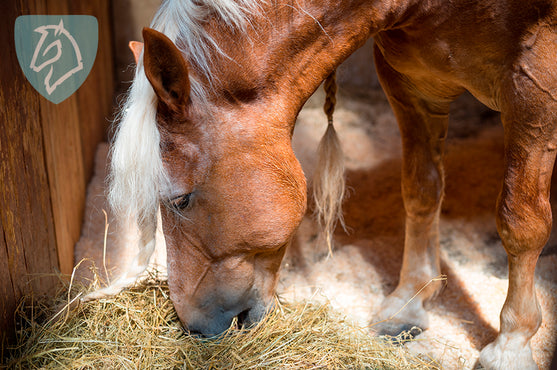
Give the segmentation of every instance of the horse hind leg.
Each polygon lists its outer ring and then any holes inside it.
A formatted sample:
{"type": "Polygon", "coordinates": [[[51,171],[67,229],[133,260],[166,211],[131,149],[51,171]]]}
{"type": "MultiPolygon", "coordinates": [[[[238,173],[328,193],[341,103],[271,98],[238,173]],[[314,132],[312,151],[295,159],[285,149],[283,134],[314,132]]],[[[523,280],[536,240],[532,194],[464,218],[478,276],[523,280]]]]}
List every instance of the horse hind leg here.
{"type": "Polygon", "coordinates": [[[502,115],[505,132],[505,162],[506,167],[504,181],[497,205],[497,224],[499,233],[508,256],[509,278],[507,297],[500,315],[500,332],[495,341],[484,348],[480,355],[480,362],[486,369],[537,369],[531,353],[530,340],[541,324],[541,310],[535,294],[534,274],[537,261],[542,249],[547,241],[551,230],[552,217],[549,199],[551,178],[557,149],[557,101],[533,86],[526,80],[517,81],[515,76],[514,86],[533,87],[527,92],[530,97],[538,92],[536,105],[530,102],[514,100],[508,104],[509,110],[502,115]]]}
{"type": "Polygon", "coordinates": [[[402,194],[406,213],[404,254],[398,286],[384,301],[377,316],[373,319],[372,329],[381,334],[396,335],[415,326],[425,330],[429,324],[428,316],[422,304],[438,292],[442,283],[437,279],[440,275],[439,236],[438,230],[440,209],[444,188],[444,174],[442,160],[448,123],[449,102],[427,100],[416,97],[413,89],[408,82],[387,64],[376,48],[375,54],[377,70],[382,84],[397,118],[401,134],[403,150],[402,177],[402,194]]]}

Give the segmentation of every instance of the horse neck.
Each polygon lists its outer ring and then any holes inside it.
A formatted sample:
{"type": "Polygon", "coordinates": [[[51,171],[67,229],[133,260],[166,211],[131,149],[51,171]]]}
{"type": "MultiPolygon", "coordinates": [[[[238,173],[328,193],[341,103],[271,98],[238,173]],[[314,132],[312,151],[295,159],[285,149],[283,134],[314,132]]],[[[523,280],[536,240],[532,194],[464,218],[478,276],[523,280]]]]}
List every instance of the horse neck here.
{"type": "Polygon", "coordinates": [[[291,7],[289,16],[294,18],[285,22],[278,38],[281,42],[275,50],[273,55],[276,59],[275,65],[280,66],[281,59],[286,57],[289,67],[285,72],[285,88],[294,83],[303,101],[310,96],[323,80],[340,65],[343,61],[372,36],[381,30],[385,29],[392,20],[394,2],[388,1],[366,0],[353,1],[341,0],[310,0],[303,2],[293,2],[302,4],[296,9],[291,7]]]}
{"type": "Polygon", "coordinates": [[[238,96],[245,98],[257,95],[255,92],[263,89],[268,96],[272,97],[274,105],[282,98],[287,100],[286,105],[290,107],[294,116],[307,99],[330,73],[371,36],[396,24],[407,17],[407,13],[415,7],[416,0],[304,0],[292,1],[269,1],[262,12],[262,16],[252,22],[247,34],[232,34],[216,27],[212,30],[215,35],[220,35],[224,51],[231,59],[222,58],[218,64],[222,67],[215,70],[215,80],[221,81],[225,90],[241,91],[238,96]]]}

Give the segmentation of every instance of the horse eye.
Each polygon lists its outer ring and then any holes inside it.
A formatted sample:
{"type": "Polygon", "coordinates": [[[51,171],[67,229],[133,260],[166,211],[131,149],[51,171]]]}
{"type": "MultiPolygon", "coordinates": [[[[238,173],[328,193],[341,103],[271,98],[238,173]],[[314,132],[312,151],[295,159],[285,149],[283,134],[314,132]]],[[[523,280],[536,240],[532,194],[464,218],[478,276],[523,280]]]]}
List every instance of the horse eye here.
{"type": "Polygon", "coordinates": [[[181,195],[172,199],[170,199],[169,203],[175,208],[179,210],[183,210],[187,208],[189,206],[191,198],[192,193],[187,194],[181,195]]]}

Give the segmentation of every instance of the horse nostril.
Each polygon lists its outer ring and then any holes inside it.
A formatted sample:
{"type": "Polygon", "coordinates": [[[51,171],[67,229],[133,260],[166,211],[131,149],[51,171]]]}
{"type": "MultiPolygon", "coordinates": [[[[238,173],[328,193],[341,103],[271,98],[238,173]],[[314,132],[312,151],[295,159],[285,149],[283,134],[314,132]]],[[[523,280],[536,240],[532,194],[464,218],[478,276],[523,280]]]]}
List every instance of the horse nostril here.
{"type": "Polygon", "coordinates": [[[238,314],[237,317],[237,323],[239,328],[242,328],[246,323],[249,324],[248,319],[250,309],[246,309],[238,314]]]}

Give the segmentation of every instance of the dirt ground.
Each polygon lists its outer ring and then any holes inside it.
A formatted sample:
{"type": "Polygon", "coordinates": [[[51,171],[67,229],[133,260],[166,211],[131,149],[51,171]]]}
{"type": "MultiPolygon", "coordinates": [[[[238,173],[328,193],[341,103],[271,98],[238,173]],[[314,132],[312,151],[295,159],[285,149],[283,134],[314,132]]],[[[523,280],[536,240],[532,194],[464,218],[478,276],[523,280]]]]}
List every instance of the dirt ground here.
{"type": "MultiPolygon", "coordinates": [[[[335,120],[347,159],[349,195],[343,207],[349,234],[337,229],[334,254],[330,258],[310,216],[305,218],[283,264],[277,293],[286,300],[326,300],[348,317],[364,325],[371,323],[382,299],[395,288],[401,263],[404,235],[404,215],[400,190],[400,139],[396,122],[383,94],[379,89],[363,92],[341,90],[335,120]]],[[[499,313],[505,299],[508,281],[506,255],[496,231],[494,209],[503,174],[503,134],[498,115],[482,106],[469,96],[464,96],[455,103],[452,111],[445,163],[446,173],[446,194],[441,217],[442,270],[447,276],[446,286],[438,297],[428,303],[431,327],[407,345],[412,351],[430,354],[446,369],[474,369],[481,348],[494,339],[499,328],[499,313]]],[[[537,293],[543,312],[543,323],[532,342],[534,357],[541,369],[548,369],[557,339],[557,236],[555,229],[538,263],[536,274],[537,293]]],[[[107,146],[101,145],[97,157],[97,172],[89,187],[85,221],[81,239],[76,246],[76,263],[87,257],[77,271],[84,278],[90,276],[87,266],[93,261],[103,271],[104,209],[108,209],[104,196],[104,183],[107,146]]],[[[321,110],[324,94],[316,93],[300,114],[293,141],[293,145],[307,177],[311,179],[317,144],[326,127],[326,119],[321,110]]],[[[106,268],[114,277],[134,254],[135,230],[119,230],[111,219],[107,243],[106,268]]],[[[160,235],[154,263],[165,266],[164,238],[160,235]]]]}

